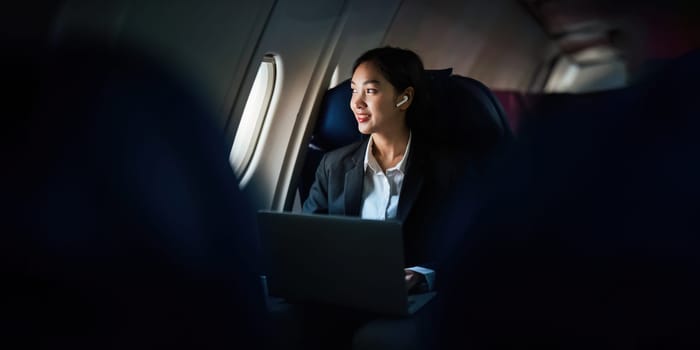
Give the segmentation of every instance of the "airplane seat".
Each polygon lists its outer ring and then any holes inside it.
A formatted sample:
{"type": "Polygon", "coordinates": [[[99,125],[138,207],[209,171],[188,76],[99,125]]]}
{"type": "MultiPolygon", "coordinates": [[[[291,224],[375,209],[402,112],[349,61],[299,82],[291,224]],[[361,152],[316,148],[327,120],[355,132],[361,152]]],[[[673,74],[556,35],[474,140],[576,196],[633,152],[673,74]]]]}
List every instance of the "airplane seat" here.
{"type": "MultiPolygon", "coordinates": [[[[425,133],[432,141],[450,149],[456,155],[463,153],[472,158],[485,158],[501,142],[513,136],[506,116],[500,103],[484,84],[474,79],[452,74],[452,68],[439,70],[426,70],[425,74],[431,117],[417,121],[417,127],[425,133]]],[[[362,139],[363,135],[358,131],[355,119],[349,105],[351,94],[350,81],[346,80],[337,86],[328,90],[323,98],[315,128],[308,146],[306,158],[299,183],[300,200],[304,202],[314,181],[316,169],[323,155],[329,151],[362,139]]]]}
{"type": "Polygon", "coordinates": [[[534,111],[538,119],[534,125],[522,130],[519,147],[511,149],[506,167],[492,171],[494,181],[483,190],[493,194],[493,200],[482,207],[478,221],[463,231],[462,241],[455,244],[441,281],[446,281],[442,301],[444,305],[436,338],[446,347],[462,344],[477,348],[550,348],[653,349],[698,348],[699,342],[700,285],[696,276],[700,273],[698,201],[700,169],[694,157],[700,153],[697,131],[700,127],[694,95],[700,72],[700,54],[699,50],[696,55],[670,59],[666,67],[624,89],[580,96],[558,94],[534,111]]]}
{"type": "Polygon", "coordinates": [[[512,134],[508,120],[502,106],[489,88],[476,79],[452,74],[452,69],[426,71],[426,79],[431,99],[430,104],[433,108],[431,118],[423,121],[425,129],[431,134],[435,142],[440,143],[456,152],[462,152],[474,158],[485,158],[502,142],[511,138],[512,134]]]}
{"type": "Polygon", "coordinates": [[[260,348],[266,335],[264,298],[258,270],[255,218],[229,164],[226,143],[201,98],[173,72],[154,61],[122,46],[80,42],[62,43],[47,49],[8,49],[9,55],[18,57],[14,65],[3,65],[9,85],[18,98],[7,102],[19,112],[5,132],[15,137],[4,138],[3,206],[2,265],[7,303],[3,313],[8,344],[18,342],[28,348],[71,348],[76,349],[113,348],[260,348]]]}
{"type": "Polygon", "coordinates": [[[352,143],[361,140],[363,136],[358,130],[356,121],[349,105],[352,94],[349,79],[326,91],[323,98],[313,133],[310,140],[298,187],[302,204],[308,196],[309,191],[315,179],[315,172],[323,156],[327,152],[352,143]]]}

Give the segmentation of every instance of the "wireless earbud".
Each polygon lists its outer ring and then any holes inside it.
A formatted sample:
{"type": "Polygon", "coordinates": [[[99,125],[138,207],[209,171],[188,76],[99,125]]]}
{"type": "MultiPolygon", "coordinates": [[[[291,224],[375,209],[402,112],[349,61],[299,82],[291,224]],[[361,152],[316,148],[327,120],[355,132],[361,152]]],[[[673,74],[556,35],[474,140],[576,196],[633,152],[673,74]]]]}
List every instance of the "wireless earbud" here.
{"type": "Polygon", "coordinates": [[[400,107],[402,104],[406,103],[409,99],[410,98],[406,95],[404,95],[402,100],[396,104],[396,107],[400,107]]]}

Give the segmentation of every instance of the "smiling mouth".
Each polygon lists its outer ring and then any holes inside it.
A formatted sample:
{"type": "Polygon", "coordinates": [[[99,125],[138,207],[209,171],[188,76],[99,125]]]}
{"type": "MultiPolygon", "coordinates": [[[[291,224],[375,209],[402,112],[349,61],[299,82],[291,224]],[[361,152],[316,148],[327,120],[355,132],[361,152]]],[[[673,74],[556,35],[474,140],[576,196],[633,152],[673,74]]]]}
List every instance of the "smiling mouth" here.
{"type": "Polygon", "coordinates": [[[370,119],[369,115],[356,115],[356,121],[357,119],[358,123],[362,123],[366,122],[370,119]]]}

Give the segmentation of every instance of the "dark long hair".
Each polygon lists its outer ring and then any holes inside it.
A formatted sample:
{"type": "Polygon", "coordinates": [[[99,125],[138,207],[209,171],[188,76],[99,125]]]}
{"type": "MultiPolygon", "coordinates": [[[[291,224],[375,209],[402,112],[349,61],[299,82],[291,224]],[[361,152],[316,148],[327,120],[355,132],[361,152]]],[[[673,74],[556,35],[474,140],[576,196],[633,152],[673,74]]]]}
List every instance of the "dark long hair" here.
{"type": "Polygon", "coordinates": [[[404,91],[407,87],[413,87],[414,91],[413,101],[406,114],[406,123],[410,130],[415,131],[420,128],[418,124],[427,112],[428,99],[428,93],[425,87],[424,74],[424,67],[421,59],[415,52],[404,49],[386,46],[370,50],[361,55],[354,63],[352,70],[353,74],[359,65],[366,62],[372,62],[377,66],[385,79],[391,83],[398,92],[404,91]]]}

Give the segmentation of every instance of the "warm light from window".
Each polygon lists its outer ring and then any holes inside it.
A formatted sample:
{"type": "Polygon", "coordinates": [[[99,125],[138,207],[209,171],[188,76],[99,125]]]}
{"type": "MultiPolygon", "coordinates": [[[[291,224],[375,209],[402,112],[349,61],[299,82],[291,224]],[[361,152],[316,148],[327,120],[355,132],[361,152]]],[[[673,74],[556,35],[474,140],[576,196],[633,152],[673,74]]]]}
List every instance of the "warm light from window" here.
{"type": "Polygon", "coordinates": [[[263,122],[266,116],[274,88],[275,76],[275,59],[271,56],[265,56],[262,63],[260,65],[251,90],[245,105],[234,140],[229,159],[235,173],[240,179],[249,164],[258,141],[263,122]]]}

